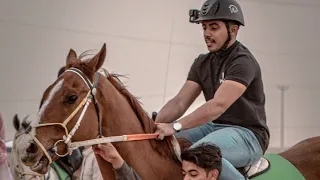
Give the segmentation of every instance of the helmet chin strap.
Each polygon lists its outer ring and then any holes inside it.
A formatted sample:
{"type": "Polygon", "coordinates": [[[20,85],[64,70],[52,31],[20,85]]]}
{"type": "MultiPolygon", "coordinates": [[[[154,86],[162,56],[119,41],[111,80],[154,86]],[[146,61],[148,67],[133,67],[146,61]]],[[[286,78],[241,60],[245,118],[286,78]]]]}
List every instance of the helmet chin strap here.
{"type": "Polygon", "coordinates": [[[224,21],[225,24],[227,29],[228,37],[224,44],[222,46],[219,50],[214,53],[218,55],[220,54],[227,49],[229,42],[230,44],[231,39],[231,35],[229,23],[228,21],[224,21]]]}

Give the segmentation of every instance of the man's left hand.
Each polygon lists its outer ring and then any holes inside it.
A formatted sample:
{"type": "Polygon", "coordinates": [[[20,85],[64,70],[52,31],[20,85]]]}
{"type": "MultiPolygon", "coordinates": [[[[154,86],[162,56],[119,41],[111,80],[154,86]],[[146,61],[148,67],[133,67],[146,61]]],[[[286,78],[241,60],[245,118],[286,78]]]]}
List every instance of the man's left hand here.
{"type": "Polygon", "coordinates": [[[158,137],[158,139],[163,140],[165,136],[170,136],[175,134],[176,132],[174,128],[173,129],[173,124],[171,123],[156,123],[156,129],[155,133],[158,134],[159,134],[158,137]]]}

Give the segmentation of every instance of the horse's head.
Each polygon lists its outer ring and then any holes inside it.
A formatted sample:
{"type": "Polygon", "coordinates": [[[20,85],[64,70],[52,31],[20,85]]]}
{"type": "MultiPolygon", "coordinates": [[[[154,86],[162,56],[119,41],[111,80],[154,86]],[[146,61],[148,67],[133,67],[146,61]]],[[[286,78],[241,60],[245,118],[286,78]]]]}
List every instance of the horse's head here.
{"type": "Polygon", "coordinates": [[[58,77],[58,79],[46,89],[42,97],[41,103],[37,119],[31,123],[32,129],[30,133],[33,140],[26,145],[25,151],[22,160],[26,165],[30,166],[33,171],[43,174],[47,172],[47,168],[50,163],[58,158],[66,155],[71,152],[67,145],[72,141],[86,140],[96,138],[99,134],[99,124],[98,120],[99,108],[95,97],[99,96],[95,87],[99,80],[99,76],[95,76],[95,72],[102,66],[106,55],[106,45],[104,44],[101,50],[94,57],[83,60],[81,56],[78,58],[74,50],[70,49],[66,62],[66,71],[58,77]]]}
{"type": "Polygon", "coordinates": [[[11,152],[10,164],[10,168],[14,179],[43,179],[42,177],[43,175],[34,172],[27,166],[22,163],[21,158],[21,154],[23,153],[23,149],[19,148],[24,146],[22,145],[31,140],[31,138],[25,133],[31,122],[30,120],[33,119],[33,115],[26,116],[22,121],[20,121],[18,115],[15,115],[13,119],[13,123],[14,127],[16,130],[13,141],[12,145],[13,144],[11,152]]]}

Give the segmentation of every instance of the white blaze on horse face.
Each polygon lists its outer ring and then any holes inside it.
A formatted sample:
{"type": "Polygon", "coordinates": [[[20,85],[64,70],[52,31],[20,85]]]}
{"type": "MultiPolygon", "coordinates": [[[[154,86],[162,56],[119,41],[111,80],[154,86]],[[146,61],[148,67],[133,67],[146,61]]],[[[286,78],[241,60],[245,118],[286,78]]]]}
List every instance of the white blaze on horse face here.
{"type": "Polygon", "coordinates": [[[60,80],[57,84],[56,82],[55,86],[51,89],[47,99],[45,101],[42,105],[41,109],[39,110],[38,117],[36,121],[32,121],[32,125],[40,124],[39,123],[41,118],[47,107],[48,106],[55,95],[62,87],[63,85],[64,79],[60,80]]]}

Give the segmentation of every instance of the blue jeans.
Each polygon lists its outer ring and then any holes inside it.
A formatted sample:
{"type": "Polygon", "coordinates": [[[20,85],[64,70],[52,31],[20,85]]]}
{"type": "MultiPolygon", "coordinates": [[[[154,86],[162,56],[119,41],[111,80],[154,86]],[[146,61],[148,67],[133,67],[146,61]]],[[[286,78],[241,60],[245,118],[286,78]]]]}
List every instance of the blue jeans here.
{"type": "Polygon", "coordinates": [[[176,134],[175,136],[185,138],[193,144],[190,148],[197,146],[203,143],[211,143],[217,146],[221,149],[222,157],[222,168],[219,180],[241,180],[246,179],[236,168],[244,167],[252,164],[260,159],[263,155],[259,142],[253,133],[253,132],[246,128],[238,126],[222,124],[217,124],[210,122],[206,124],[195,128],[182,131],[176,134]]]}

